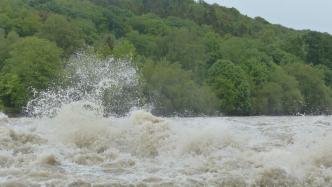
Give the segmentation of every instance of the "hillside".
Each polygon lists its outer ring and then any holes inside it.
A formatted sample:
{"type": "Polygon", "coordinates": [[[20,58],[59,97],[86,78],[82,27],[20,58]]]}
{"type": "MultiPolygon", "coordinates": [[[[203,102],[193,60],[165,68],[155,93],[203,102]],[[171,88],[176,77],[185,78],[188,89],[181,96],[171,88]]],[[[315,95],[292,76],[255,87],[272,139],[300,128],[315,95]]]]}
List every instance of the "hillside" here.
{"type": "Polygon", "coordinates": [[[235,8],[227,8],[217,5],[210,5],[202,1],[196,2],[192,0],[0,0],[0,110],[9,113],[20,113],[34,94],[33,90],[38,91],[46,89],[53,83],[63,83],[62,77],[68,58],[77,51],[84,50],[96,54],[101,58],[109,56],[120,59],[129,58],[138,68],[142,81],[142,100],[147,104],[153,104],[153,113],[163,115],[214,115],[220,113],[228,115],[293,115],[298,113],[313,114],[332,114],[332,35],[311,31],[298,31],[278,25],[272,25],[262,18],[258,17],[254,19],[241,15],[235,8]]]}

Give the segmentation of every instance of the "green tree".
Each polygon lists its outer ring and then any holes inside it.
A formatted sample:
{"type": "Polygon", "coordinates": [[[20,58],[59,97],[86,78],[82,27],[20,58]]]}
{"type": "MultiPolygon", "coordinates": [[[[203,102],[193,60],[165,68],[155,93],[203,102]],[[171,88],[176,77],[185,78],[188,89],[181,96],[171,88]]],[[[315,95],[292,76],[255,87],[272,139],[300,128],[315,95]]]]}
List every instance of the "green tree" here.
{"type": "Polygon", "coordinates": [[[332,37],[329,35],[316,32],[309,32],[305,37],[305,41],[307,45],[307,54],[306,59],[307,63],[313,64],[316,65],[320,64],[325,65],[330,68],[332,68],[332,52],[331,54],[332,48],[332,37]]]}
{"type": "Polygon", "coordinates": [[[152,14],[149,14],[145,15],[137,17],[132,17],[128,22],[129,26],[130,24],[132,28],[142,34],[162,35],[164,35],[168,32],[169,28],[168,27],[164,22],[163,20],[156,16],[152,14]]]}
{"type": "Polygon", "coordinates": [[[283,67],[290,75],[294,76],[299,83],[299,88],[304,98],[304,104],[303,108],[301,112],[314,114],[329,113],[331,112],[332,103],[331,90],[330,88],[326,86],[324,79],[324,72],[321,70],[310,65],[300,64],[288,64],[283,67]]]}
{"type": "Polygon", "coordinates": [[[136,31],[131,31],[133,32],[129,32],[126,37],[135,47],[138,53],[147,57],[154,57],[158,48],[157,42],[158,38],[157,37],[152,35],[140,34],[136,31]]]}
{"type": "Polygon", "coordinates": [[[64,49],[66,55],[70,55],[71,54],[76,50],[83,45],[84,41],[82,39],[82,35],[79,29],[76,25],[71,23],[67,18],[61,15],[58,15],[50,14],[43,26],[42,27],[41,31],[40,36],[56,43],[60,48],[64,49]]]}
{"type": "Polygon", "coordinates": [[[154,63],[149,61],[144,64],[142,71],[143,75],[146,82],[146,91],[145,91],[149,101],[154,104],[154,113],[163,115],[184,114],[190,115],[199,114],[213,114],[216,110],[216,98],[208,86],[199,86],[192,80],[190,72],[181,69],[178,64],[171,64],[165,61],[154,63]]]}
{"type": "Polygon", "coordinates": [[[330,87],[332,90],[332,69],[328,68],[327,66],[323,65],[319,64],[321,65],[317,65],[316,68],[320,69],[324,74],[324,78],[326,85],[330,87]]]}
{"type": "Polygon", "coordinates": [[[255,87],[255,91],[253,92],[252,105],[252,114],[259,115],[293,115],[300,111],[303,107],[304,103],[303,97],[300,91],[298,82],[295,78],[289,75],[281,68],[275,65],[270,73],[268,78],[266,82],[259,86],[255,87]]]}
{"type": "Polygon", "coordinates": [[[220,60],[214,64],[209,70],[209,74],[208,83],[213,89],[217,96],[220,100],[220,104],[219,106],[221,111],[227,114],[236,115],[248,115],[251,109],[250,98],[251,93],[250,92],[250,85],[246,74],[241,67],[234,64],[228,60],[220,60]]]}
{"type": "Polygon", "coordinates": [[[217,61],[217,60],[222,58],[222,50],[221,52],[222,44],[222,37],[215,33],[210,31],[205,34],[203,40],[205,47],[205,52],[207,55],[207,61],[208,65],[211,65],[217,61]]]}
{"type": "Polygon", "coordinates": [[[11,50],[9,54],[9,58],[5,60],[5,64],[0,73],[1,80],[0,87],[0,97],[6,107],[18,110],[25,104],[31,95],[31,88],[38,90],[46,89],[48,86],[60,76],[63,65],[60,57],[62,53],[62,50],[58,48],[55,44],[46,40],[33,37],[28,37],[18,41],[11,46],[11,50]]]}
{"type": "Polygon", "coordinates": [[[7,36],[6,37],[5,32],[1,32],[0,30],[0,71],[2,67],[3,67],[5,59],[8,58],[11,44],[15,43],[19,38],[18,34],[17,33],[13,31],[7,34],[7,36]]]}
{"type": "Polygon", "coordinates": [[[299,83],[296,79],[296,78],[287,74],[283,69],[279,67],[275,67],[275,69],[271,74],[270,82],[274,82],[281,86],[282,92],[282,101],[281,99],[282,106],[282,110],[278,112],[280,113],[278,114],[284,114],[293,115],[300,111],[303,106],[305,101],[301,92],[299,83]]]}
{"type": "Polygon", "coordinates": [[[168,61],[172,62],[176,62],[182,65],[183,68],[187,70],[192,70],[195,75],[196,81],[202,80],[205,74],[204,70],[207,68],[205,67],[207,58],[206,49],[204,44],[202,40],[202,36],[199,33],[185,29],[176,29],[171,32],[160,40],[158,44],[159,48],[158,52],[160,56],[165,57],[168,61]]]}
{"type": "Polygon", "coordinates": [[[41,25],[39,16],[37,11],[30,8],[25,1],[21,0],[4,0],[0,1],[0,19],[1,27],[6,30],[6,32],[14,31],[18,33],[22,36],[28,36],[36,33],[39,29],[41,25]]]}
{"type": "Polygon", "coordinates": [[[115,46],[112,52],[112,55],[116,58],[130,58],[134,56],[136,52],[136,50],[133,44],[127,40],[123,39],[116,42],[115,46]]]}

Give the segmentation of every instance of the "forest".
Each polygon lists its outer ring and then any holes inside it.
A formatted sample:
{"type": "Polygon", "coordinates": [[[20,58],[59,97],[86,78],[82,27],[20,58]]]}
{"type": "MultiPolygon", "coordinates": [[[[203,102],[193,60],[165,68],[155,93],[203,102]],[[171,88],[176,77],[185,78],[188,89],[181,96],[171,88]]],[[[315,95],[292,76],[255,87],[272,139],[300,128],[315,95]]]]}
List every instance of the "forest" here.
{"type": "Polygon", "coordinates": [[[260,17],[252,18],[243,15],[234,8],[227,8],[216,4],[210,5],[203,1],[185,0],[0,0],[0,111],[12,114],[22,114],[28,101],[34,97],[34,90],[45,90],[52,84],[60,82],[67,61],[76,51],[87,50],[92,51],[101,58],[111,56],[115,58],[130,58],[137,67],[142,80],[142,95],[146,102],[153,105],[153,113],[166,116],[176,115],[185,116],[208,115],[229,115],[236,116],[259,115],[287,115],[306,114],[319,115],[332,113],[332,35],[308,30],[296,30],[273,24],[260,17]]]}

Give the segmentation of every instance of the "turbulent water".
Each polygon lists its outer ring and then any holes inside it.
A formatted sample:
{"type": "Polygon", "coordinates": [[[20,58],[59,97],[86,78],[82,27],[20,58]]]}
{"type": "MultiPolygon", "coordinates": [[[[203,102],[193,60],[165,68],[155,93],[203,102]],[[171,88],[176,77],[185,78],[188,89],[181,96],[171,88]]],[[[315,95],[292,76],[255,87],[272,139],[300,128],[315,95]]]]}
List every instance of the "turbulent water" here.
{"type": "Polygon", "coordinates": [[[69,73],[67,86],[54,87],[40,93],[36,93],[36,97],[27,105],[28,118],[10,119],[0,112],[0,186],[68,186],[72,187],[107,186],[221,186],[229,187],[262,186],[332,186],[332,116],[310,117],[258,117],[188,118],[160,118],[142,110],[132,109],[140,103],[137,89],[139,82],[136,70],[129,61],[119,61],[111,58],[104,60],[84,54],[79,54],[68,62],[69,73]],[[129,112],[127,116],[121,117],[112,114],[129,112]]]}
{"type": "Polygon", "coordinates": [[[116,118],[99,118],[92,113],[83,109],[79,105],[72,104],[63,107],[55,118],[32,119],[27,118],[9,119],[2,115],[0,125],[0,186],[155,186],[332,186],[332,117],[259,117],[237,118],[228,117],[222,118],[158,118],[141,111],[133,112],[130,117],[116,118]]]}

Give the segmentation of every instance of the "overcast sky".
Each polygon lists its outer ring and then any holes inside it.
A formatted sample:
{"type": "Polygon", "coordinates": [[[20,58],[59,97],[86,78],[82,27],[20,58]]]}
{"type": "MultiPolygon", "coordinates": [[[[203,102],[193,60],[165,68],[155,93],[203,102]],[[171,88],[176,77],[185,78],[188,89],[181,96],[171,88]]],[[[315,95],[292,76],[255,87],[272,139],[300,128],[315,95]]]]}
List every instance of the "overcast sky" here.
{"type": "Polygon", "coordinates": [[[297,29],[309,29],[324,32],[328,32],[332,35],[332,0],[205,0],[206,2],[211,3],[217,3],[224,6],[229,7],[234,7],[242,13],[251,17],[259,16],[264,18],[268,21],[272,23],[279,24],[289,27],[297,29]]]}

